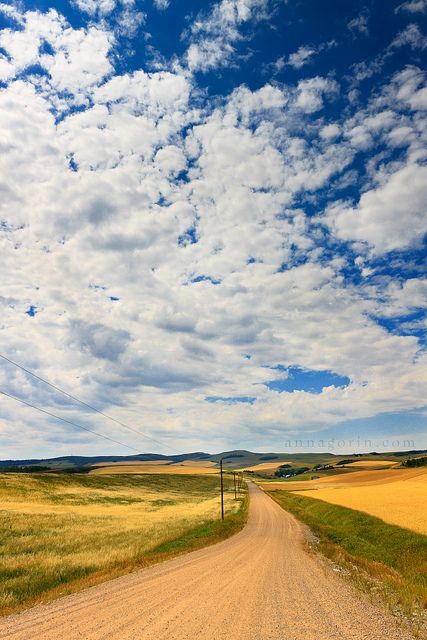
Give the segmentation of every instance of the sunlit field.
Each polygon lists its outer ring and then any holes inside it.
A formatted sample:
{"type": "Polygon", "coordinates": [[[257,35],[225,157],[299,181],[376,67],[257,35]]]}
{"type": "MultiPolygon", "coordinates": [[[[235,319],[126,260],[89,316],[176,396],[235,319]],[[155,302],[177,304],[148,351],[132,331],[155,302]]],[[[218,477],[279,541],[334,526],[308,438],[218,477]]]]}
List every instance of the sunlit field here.
{"type": "Polygon", "coordinates": [[[395,467],[399,465],[399,462],[386,460],[361,460],[350,463],[352,464],[348,467],[355,468],[377,469],[395,467]]]}
{"type": "Polygon", "coordinates": [[[219,476],[209,475],[119,475],[1,474],[0,482],[0,612],[5,613],[52,596],[67,593],[87,584],[92,584],[168,556],[174,553],[226,537],[243,524],[244,515],[240,508],[241,500],[235,501],[230,478],[225,479],[226,489],[225,502],[227,518],[224,525],[220,522],[219,476]]]}
{"type": "Polygon", "coordinates": [[[366,486],[349,486],[333,489],[323,489],[304,491],[304,496],[315,498],[334,504],[358,510],[380,518],[386,522],[410,529],[427,536],[427,469],[421,474],[400,479],[392,483],[388,482],[383,484],[370,484],[366,486]]]}
{"type": "Polygon", "coordinates": [[[419,533],[427,534],[427,476],[427,468],[417,468],[413,469],[390,469],[366,471],[360,471],[302,482],[272,483],[262,483],[263,487],[267,489],[294,491],[301,491],[301,495],[325,501],[334,504],[365,512],[381,519],[386,522],[410,529],[419,533]]]}
{"type": "Polygon", "coordinates": [[[287,464],[292,464],[288,461],[284,460],[283,461],[265,462],[250,466],[242,467],[241,471],[247,470],[245,471],[264,472],[269,472],[273,473],[280,465],[287,464]]]}
{"type": "Polygon", "coordinates": [[[124,464],[116,463],[97,465],[90,472],[91,475],[132,474],[218,474],[220,469],[213,464],[209,462],[202,464],[191,461],[186,461],[182,463],[176,463],[172,464],[162,461],[160,462],[128,463],[124,464]]]}

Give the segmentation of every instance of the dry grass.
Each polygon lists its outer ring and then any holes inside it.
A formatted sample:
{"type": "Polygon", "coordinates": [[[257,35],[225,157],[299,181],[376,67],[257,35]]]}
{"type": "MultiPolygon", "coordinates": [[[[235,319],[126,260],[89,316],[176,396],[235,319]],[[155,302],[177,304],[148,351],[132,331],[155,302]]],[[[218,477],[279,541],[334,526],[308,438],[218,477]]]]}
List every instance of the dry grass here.
{"type": "Polygon", "coordinates": [[[210,466],[205,466],[194,464],[192,465],[180,463],[171,465],[162,463],[154,465],[151,461],[147,463],[119,464],[105,465],[101,467],[97,467],[90,471],[90,475],[134,474],[169,474],[173,475],[180,474],[219,474],[218,468],[210,466]]]}
{"type": "Polygon", "coordinates": [[[209,468],[214,467],[218,470],[218,468],[217,464],[213,461],[205,461],[201,462],[197,460],[185,460],[181,462],[175,462],[171,465],[173,469],[174,468],[178,466],[181,466],[195,468],[205,468],[205,469],[209,468]]]}
{"type": "Polygon", "coordinates": [[[280,465],[285,464],[292,464],[288,461],[278,461],[261,463],[251,466],[241,467],[240,472],[245,470],[257,472],[259,471],[264,472],[274,472],[280,465]]]}
{"type": "Polygon", "coordinates": [[[375,469],[395,467],[401,463],[395,461],[381,460],[361,460],[359,461],[353,462],[348,466],[359,468],[368,468],[375,469]]]}
{"type": "MultiPolygon", "coordinates": [[[[80,585],[98,581],[144,564],[148,555],[158,548],[187,535],[190,531],[217,521],[219,514],[219,478],[214,476],[168,475],[109,476],[37,474],[2,474],[0,480],[0,612],[6,613],[38,601],[48,594],[75,590],[80,585]]],[[[226,494],[226,507],[228,514],[236,513],[241,502],[234,502],[230,479],[225,479],[230,492],[226,494]]]]}

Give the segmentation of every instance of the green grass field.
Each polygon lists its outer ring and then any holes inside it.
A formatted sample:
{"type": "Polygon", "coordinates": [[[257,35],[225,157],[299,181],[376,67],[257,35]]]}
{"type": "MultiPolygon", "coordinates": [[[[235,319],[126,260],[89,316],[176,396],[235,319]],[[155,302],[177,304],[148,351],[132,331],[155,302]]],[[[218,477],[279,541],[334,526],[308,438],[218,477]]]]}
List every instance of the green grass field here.
{"type": "Polygon", "coordinates": [[[168,475],[117,475],[3,474],[0,478],[0,613],[5,614],[79,589],[165,559],[174,555],[218,541],[230,535],[243,526],[246,516],[246,499],[243,495],[235,502],[231,479],[226,477],[226,520],[220,521],[219,477],[215,476],[168,475]]]}
{"type": "Polygon", "coordinates": [[[366,588],[379,592],[392,609],[402,611],[411,618],[420,616],[427,606],[427,537],[397,526],[385,523],[380,519],[358,511],[284,491],[268,491],[275,501],[307,525],[319,540],[318,549],[332,560],[348,568],[353,576],[366,588]]]}

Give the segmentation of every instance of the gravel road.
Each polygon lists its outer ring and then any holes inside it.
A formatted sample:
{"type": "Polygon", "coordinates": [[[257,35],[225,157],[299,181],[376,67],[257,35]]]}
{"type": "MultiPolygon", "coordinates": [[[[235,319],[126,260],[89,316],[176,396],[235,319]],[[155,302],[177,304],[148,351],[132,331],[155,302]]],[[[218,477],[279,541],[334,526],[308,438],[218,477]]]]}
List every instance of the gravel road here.
{"type": "Polygon", "coordinates": [[[300,524],[255,486],[250,485],[251,504],[248,524],[242,531],[228,540],[49,603],[32,608],[23,613],[0,619],[0,639],[22,640],[185,640],[341,640],[405,640],[414,637],[399,627],[387,613],[374,607],[368,600],[326,565],[307,552],[304,547],[304,534],[300,524]]]}

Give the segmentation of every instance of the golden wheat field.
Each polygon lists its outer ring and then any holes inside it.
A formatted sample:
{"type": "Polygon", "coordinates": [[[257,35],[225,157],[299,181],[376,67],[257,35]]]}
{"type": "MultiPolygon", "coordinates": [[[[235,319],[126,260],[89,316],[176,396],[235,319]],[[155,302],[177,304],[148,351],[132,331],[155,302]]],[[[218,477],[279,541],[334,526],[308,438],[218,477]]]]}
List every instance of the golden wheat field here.
{"type": "Polygon", "coordinates": [[[348,466],[359,468],[365,468],[369,469],[394,467],[399,465],[399,462],[386,460],[362,460],[353,462],[348,466]]]}
{"type": "Polygon", "coordinates": [[[345,473],[338,473],[313,480],[262,482],[260,484],[265,490],[287,490],[285,491],[331,488],[338,488],[350,486],[366,486],[370,485],[395,483],[397,481],[416,477],[425,474],[426,470],[421,468],[405,469],[401,469],[388,468],[381,470],[370,470],[348,471],[345,473]]]}
{"type": "Polygon", "coordinates": [[[152,466],[169,465],[173,462],[170,460],[165,460],[158,460],[148,461],[140,462],[142,461],[110,462],[98,462],[91,465],[93,468],[107,467],[124,466],[122,465],[131,466],[139,466],[143,465],[148,467],[152,466]]]}
{"type": "Polygon", "coordinates": [[[195,463],[191,464],[187,463],[176,463],[172,464],[162,461],[160,463],[150,462],[123,464],[115,463],[111,464],[97,465],[90,471],[90,475],[136,474],[171,474],[176,475],[187,474],[219,474],[219,469],[210,462],[203,465],[195,463]]]}
{"type": "Polygon", "coordinates": [[[282,460],[284,461],[265,462],[250,466],[242,467],[239,471],[251,471],[258,472],[256,471],[267,472],[274,472],[280,465],[285,464],[290,464],[289,461],[282,460]]]}
{"type": "Polygon", "coordinates": [[[354,484],[351,484],[351,476],[358,473],[346,475],[346,482],[338,486],[326,488],[324,482],[319,488],[303,491],[301,495],[318,499],[334,504],[358,510],[380,518],[384,521],[393,524],[427,535],[427,470],[411,469],[398,473],[394,480],[389,477],[381,483],[378,476],[374,479],[361,484],[360,479],[353,480],[354,484]]]}
{"type": "MultiPolygon", "coordinates": [[[[171,475],[109,475],[69,474],[0,474],[0,611],[6,612],[36,598],[41,594],[66,587],[71,583],[104,573],[106,577],[113,571],[122,571],[139,565],[151,550],[179,538],[187,532],[219,519],[219,480],[217,476],[171,475]]],[[[226,514],[233,514],[239,509],[240,501],[235,501],[230,480],[226,478],[226,485],[229,489],[225,496],[226,514]]]]}

